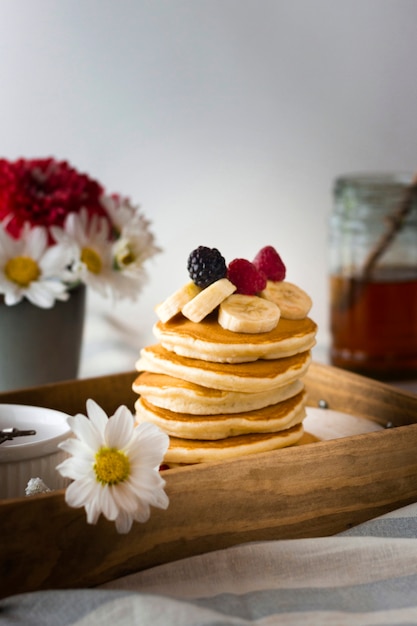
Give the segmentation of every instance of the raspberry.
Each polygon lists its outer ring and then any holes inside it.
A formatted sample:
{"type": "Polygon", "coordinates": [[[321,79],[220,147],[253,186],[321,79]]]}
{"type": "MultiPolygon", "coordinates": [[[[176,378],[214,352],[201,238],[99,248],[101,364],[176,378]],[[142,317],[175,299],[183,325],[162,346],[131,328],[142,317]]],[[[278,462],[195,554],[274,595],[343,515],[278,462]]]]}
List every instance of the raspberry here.
{"type": "Polygon", "coordinates": [[[265,274],[261,272],[250,261],[240,258],[238,258],[229,263],[227,277],[236,287],[236,293],[247,295],[254,295],[262,290],[266,287],[267,281],[265,274]]]}
{"type": "Polygon", "coordinates": [[[265,274],[268,280],[275,281],[281,281],[285,279],[286,273],[286,267],[274,247],[270,246],[266,246],[260,250],[253,261],[253,263],[257,269],[265,274]]]}
{"type": "Polygon", "coordinates": [[[200,246],[191,252],[188,258],[187,267],[190,277],[195,284],[204,288],[227,275],[227,266],[224,258],[216,248],[209,248],[204,246],[200,246]]]}

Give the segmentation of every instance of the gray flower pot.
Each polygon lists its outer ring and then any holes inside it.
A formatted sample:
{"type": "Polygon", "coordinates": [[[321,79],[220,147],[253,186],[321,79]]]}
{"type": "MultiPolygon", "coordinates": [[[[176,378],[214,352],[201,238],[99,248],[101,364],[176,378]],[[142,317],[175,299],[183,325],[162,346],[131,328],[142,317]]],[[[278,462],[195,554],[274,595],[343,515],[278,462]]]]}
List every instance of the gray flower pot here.
{"type": "Polygon", "coordinates": [[[36,386],[68,379],[75,379],[78,373],[81,353],[86,301],[86,289],[84,285],[80,285],[70,291],[70,298],[65,302],[57,301],[51,309],[42,309],[25,300],[14,306],[6,306],[4,302],[0,302],[0,391],[36,386]]]}

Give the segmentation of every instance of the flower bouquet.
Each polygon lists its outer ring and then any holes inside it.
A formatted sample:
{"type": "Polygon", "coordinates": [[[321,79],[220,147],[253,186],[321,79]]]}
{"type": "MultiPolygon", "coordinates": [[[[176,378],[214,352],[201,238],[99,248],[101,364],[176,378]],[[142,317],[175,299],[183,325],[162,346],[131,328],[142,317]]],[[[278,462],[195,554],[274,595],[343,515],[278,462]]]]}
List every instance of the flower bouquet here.
{"type": "Polygon", "coordinates": [[[0,160],[0,343],[2,347],[0,358],[0,390],[35,386],[77,377],[80,364],[85,314],[85,292],[88,287],[116,300],[127,298],[134,300],[139,294],[147,277],[145,262],[159,251],[148,220],[127,198],[106,192],[100,183],[73,168],[68,162],[46,158],[36,159],[0,160]]]}
{"type": "Polygon", "coordinates": [[[159,252],[148,221],[137,207],[133,206],[129,199],[116,194],[108,194],[100,183],[73,168],[68,162],[45,158],[41,159],[19,159],[13,162],[0,158],[0,292],[6,305],[15,305],[25,298],[40,308],[51,308],[57,300],[67,300],[75,285],[84,284],[107,296],[135,299],[142,288],[146,277],[144,262],[159,252]]]}

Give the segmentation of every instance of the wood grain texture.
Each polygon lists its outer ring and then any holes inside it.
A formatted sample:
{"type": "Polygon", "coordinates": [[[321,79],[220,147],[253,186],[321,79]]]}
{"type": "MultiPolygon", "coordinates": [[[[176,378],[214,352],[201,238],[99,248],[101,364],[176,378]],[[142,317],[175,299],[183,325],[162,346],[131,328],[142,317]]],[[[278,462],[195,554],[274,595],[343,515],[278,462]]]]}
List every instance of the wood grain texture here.
{"type": "MultiPolygon", "coordinates": [[[[0,502],[0,591],[2,596],[38,589],[94,586],[119,576],[181,558],[256,540],[322,536],[336,533],[417,499],[417,411],[417,397],[397,391],[385,385],[331,368],[314,364],[306,381],[312,405],[324,397],[334,409],[357,414],[409,425],[364,435],[323,442],[318,442],[225,462],[170,470],[164,473],[171,505],[165,512],[154,508],[147,524],[135,524],[128,535],[118,535],[113,525],[102,518],[96,526],[86,524],[84,511],[66,507],[63,491],[42,495],[0,502]]],[[[72,412],[84,411],[86,397],[95,397],[106,409],[127,402],[133,375],[126,375],[61,384],[31,393],[0,394],[0,402],[6,394],[9,401],[41,404],[72,412]]]]}
{"type": "Polygon", "coordinates": [[[134,403],[138,396],[133,392],[132,385],[138,373],[133,371],[116,375],[112,375],[76,380],[72,380],[50,384],[35,388],[16,390],[0,393],[0,402],[41,406],[66,412],[72,415],[80,412],[85,414],[86,408],[86,400],[93,397],[109,414],[114,412],[120,404],[125,404],[130,410],[134,411],[134,403]]]}
{"type": "Polygon", "coordinates": [[[309,404],[316,407],[320,399],[327,400],[328,408],[371,419],[385,426],[389,421],[395,426],[411,424],[417,422],[416,394],[400,390],[390,385],[343,370],[339,368],[331,367],[313,362],[310,367],[308,373],[304,379],[309,395],[309,404]]]}

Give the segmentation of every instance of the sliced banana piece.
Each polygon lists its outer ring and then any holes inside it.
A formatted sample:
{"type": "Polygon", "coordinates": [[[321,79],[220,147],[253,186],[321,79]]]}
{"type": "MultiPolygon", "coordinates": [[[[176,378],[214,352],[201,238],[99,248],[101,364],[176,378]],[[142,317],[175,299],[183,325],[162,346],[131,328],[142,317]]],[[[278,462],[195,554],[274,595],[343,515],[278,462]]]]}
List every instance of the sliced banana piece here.
{"type": "Polygon", "coordinates": [[[260,293],[261,297],[273,302],[278,306],[281,312],[281,317],[287,319],[292,319],[296,320],[305,318],[308,314],[312,306],[312,301],[309,295],[302,289],[298,286],[287,281],[267,281],[267,287],[260,293]]]}
{"type": "Polygon", "coordinates": [[[194,282],[189,282],[170,295],[167,299],[155,307],[155,312],[162,323],[165,323],[179,313],[186,304],[194,298],[197,294],[201,292],[201,288],[197,286],[194,282]]]}
{"type": "Polygon", "coordinates": [[[182,311],[183,315],[194,322],[199,322],[215,309],[223,300],[229,296],[236,290],[236,286],[226,278],[221,278],[199,292],[193,299],[183,306],[182,311]]]}
{"type": "Polygon", "coordinates": [[[244,295],[240,294],[233,294],[227,298],[220,304],[218,318],[218,322],[223,328],[234,332],[249,333],[257,333],[268,332],[277,326],[280,316],[280,308],[273,302],[257,296],[244,295]]]}

